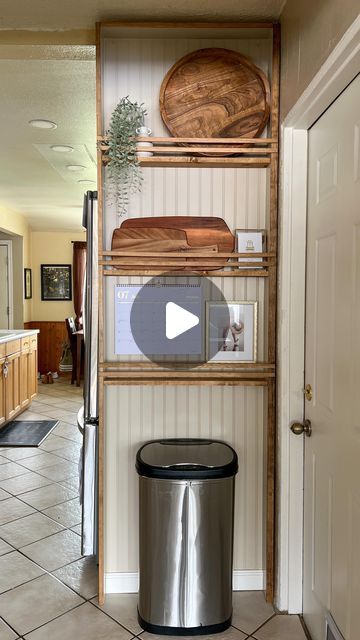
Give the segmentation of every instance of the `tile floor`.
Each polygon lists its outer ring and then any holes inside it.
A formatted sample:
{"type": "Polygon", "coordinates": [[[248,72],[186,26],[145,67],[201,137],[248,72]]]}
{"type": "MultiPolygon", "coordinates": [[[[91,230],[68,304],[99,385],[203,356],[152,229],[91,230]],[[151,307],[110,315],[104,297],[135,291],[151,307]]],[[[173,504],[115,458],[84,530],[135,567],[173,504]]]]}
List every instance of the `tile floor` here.
{"type": "MultiPolygon", "coordinates": [[[[137,621],[136,610],[137,594],[107,595],[105,604],[100,607],[97,598],[97,570],[93,559],[81,557],[80,539],[81,527],[81,515],[78,497],[77,465],[81,443],[81,438],[76,425],[76,413],[82,402],[82,390],[71,386],[68,380],[59,380],[53,385],[39,385],[39,394],[29,410],[21,415],[21,419],[60,419],[58,426],[39,448],[0,449],[0,640],[15,640],[22,638],[29,640],[130,640],[138,635],[143,640],[162,640],[141,630],[137,621]]],[[[306,640],[299,616],[277,615],[272,606],[266,603],[261,592],[234,592],[233,626],[227,631],[213,637],[222,640],[306,640]]]]}

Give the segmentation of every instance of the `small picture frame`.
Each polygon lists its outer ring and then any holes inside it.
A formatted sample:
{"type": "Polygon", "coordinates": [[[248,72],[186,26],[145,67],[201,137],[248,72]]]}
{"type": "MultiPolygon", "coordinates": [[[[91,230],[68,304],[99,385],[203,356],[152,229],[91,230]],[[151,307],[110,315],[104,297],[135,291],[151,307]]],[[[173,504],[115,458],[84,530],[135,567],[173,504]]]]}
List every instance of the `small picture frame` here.
{"type": "Polygon", "coordinates": [[[207,330],[206,341],[206,353],[207,361],[220,362],[256,362],[257,350],[257,301],[245,301],[213,302],[211,301],[206,303],[206,326],[207,330]]]}
{"type": "Polygon", "coordinates": [[[32,270],[29,268],[24,268],[24,298],[27,299],[31,299],[32,297],[32,270]]]}
{"type": "MultiPolygon", "coordinates": [[[[266,230],[262,229],[235,229],[236,243],[236,252],[249,254],[250,257],[238,258],[239,263],[244,262],[263,262],[263,257],[251,257],[251,254],[256,253],[263,253],[266,249],[266,230]]],[[[261,268],[260,266],[250,267],[251,266],[241,267],[242,269],[257,269],[261,268]]]]}
{"type": "Polygon", "coordinates": [[[41,301],[68,301],[72,300],[72,291],[71,268],[71,264],[41,264],[41,301]]]}

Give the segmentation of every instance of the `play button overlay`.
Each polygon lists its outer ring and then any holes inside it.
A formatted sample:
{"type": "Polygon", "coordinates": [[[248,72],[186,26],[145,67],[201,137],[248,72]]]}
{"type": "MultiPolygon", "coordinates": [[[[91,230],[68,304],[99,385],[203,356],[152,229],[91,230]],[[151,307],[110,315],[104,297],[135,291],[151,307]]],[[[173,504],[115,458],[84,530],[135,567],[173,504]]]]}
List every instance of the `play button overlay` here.
{"type": "Polygon", "coordinates": [[[183,369],[192,369],[212,358],[225,345],[224,338],[230,325],[229,308],[222,293],[212,280],[205,277],[187,276],[175,278],[165,274],[149,280],[145,285],[137,284],[115,284],[115,354],[127,357],[144,354],[149,360],[171,369],[177,369],[180,362],[183,369]],[[209,320],[207,310],[210,302],[219,304],[215,326],[209,320]]]}
{"type": "Polygon", "coordinates": [[[166,336],[170,341],[198,325],[200,320],[198,316],[188,311],[184,308],[173,302],[168,302],[166,305],[166,336]]]}

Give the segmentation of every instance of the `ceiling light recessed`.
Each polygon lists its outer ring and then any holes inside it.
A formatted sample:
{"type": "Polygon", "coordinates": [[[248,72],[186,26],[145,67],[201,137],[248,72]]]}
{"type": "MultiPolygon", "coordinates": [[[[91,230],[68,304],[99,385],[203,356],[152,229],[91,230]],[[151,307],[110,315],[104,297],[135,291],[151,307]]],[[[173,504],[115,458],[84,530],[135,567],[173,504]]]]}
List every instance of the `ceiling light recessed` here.
{"type": "Polygon", "coordinates": [[[74,149],[72,146],[68,145],[53,145],[49,148],[51,148],[51,150],[59,153],[69,153],[74,151],[74,149]]]}
{"type": "Polygon", "coordinates": [[[38,119],[32,119],[34,120],[30,120],[28,124],[33,127],[43,129],[55,129],[57,128],[57,124],[53,122],[48,120],[38,119]]]}
{"type": "Polygon", "coordinates": [[[67,165],[67,167],[66,167],[68,171],[76,172],[83,171],[86,167],[82,165],[77,165],[73,164],[75,165],[67,165]]]}
{"type": "Polygon", "coordinates": [[[77,181],[79,182],[77,183],[86,184],[96,184],[96,181],[88,179],[81,179],[77,181]]]}

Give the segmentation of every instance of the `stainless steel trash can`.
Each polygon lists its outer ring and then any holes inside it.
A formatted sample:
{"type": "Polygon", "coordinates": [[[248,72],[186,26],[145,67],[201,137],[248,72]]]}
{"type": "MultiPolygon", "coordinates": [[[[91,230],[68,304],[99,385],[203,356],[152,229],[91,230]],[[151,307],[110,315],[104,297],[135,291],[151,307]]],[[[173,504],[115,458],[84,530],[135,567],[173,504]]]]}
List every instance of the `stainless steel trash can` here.
{"type": "Polygon", "coordinates": [[[141,627],[151,633],[173,635],[194,635],[214,633],[230,627],[232,614],[232,597],[234,485],[235,475],[238,469],[237,453],[224,442],[200,439],[153,440],[141,447],[137,454],[136,468],[139,475],[140,495],[140,580],[138,614],[141,627]]]}

